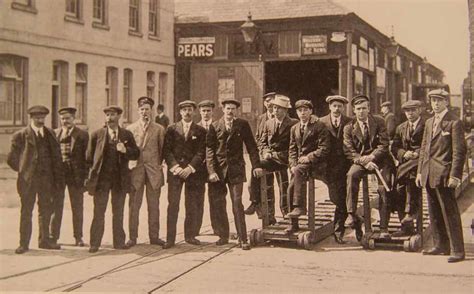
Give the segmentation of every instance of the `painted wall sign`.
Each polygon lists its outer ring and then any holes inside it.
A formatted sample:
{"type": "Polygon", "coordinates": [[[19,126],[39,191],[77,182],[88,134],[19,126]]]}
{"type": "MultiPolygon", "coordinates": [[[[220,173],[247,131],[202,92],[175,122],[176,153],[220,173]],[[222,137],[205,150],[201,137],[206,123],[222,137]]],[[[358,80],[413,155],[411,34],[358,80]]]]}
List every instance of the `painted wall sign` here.
{"type": "Polygon", "coordinates": [[[219,78],[218,81],[218,96],[219,104],[225,99],[234,99],[235,97],[235,79],[233,78],[219,78]]]}
{"type": "Polygon", "coordinates": [[[185,58],[208,58],[214,56],[214,51],[215,37],[192,37],[188,38],[178,38],[178,45],[177,51],[178,57],[185,58]]]}
{"type": "Polygon", "coordinates": [[[346,40],[346,37],[345,32],[333,32],[331,37],[331,41],[334,42],[342,42],[346,40]]]}
{"type": "Polygon", "coordinates": [[[252,111],[252,98],[250,97],[244,97],[246,98],[242,98],[242,108],[241,106],[242,113],[251,113],[252,111]]]}
{"type": "Polygon", "coordinates": [[[302,38],[302,55],[313,55],[326,54],[327,52],[327,36],[325,35],[303,35],[302,38]]]}
{"type": "Polygon", "coordinates": [[[249,58],[253,59],[261,56],[270,57],[274,57],[278,56],[278,33],[264,33],[259,36],[259,40],[249,44],[244,41],[242,34],[236,34],[232,35],[230,39],[229,50],[229,59],[236,58],[249,58]]]}

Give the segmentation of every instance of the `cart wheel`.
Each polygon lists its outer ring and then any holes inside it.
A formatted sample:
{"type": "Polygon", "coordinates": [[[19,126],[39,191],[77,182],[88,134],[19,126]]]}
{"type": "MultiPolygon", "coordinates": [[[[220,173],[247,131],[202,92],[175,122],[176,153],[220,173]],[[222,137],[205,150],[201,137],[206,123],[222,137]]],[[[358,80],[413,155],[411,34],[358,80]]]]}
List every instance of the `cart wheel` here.
{"type": "Polygon", "coordinates": [[[361,240],[361,244],[364,249],[369,249],[369,241],[372,235],[371,233],[367,233],[365,234],[364,234],[361,240]]]}
{"type": "Polygon", "coordinates": [[[298,234],[297,237],[297,246],[301,248],[305,248],[304,245],[304,232],[302,232],[298,234]]]}
{"type": "Polygon", "coordinates": [[[411,249],[410,240],[405,240],[403,243],[403,248],[405,252],[411,252],[411,249]]]}
{"type": "Polygon", "coordinates": [[[265,243],[264,234],[265,233],[261,230],[257,230],[255,234],[255,240],[257,245],[260,245],[265,243]]]}
{"type": "Polygon", "coordinates": [[[418,234],[413,236],[409,238],[410,248],[413,253],[414,252],[418,252],[421,248],[421,236],[418,234]]]}
{"type": "Polygon", "coordinates": [[[314,237],[312,232],[305,232],[303,235],[303,248],[307,250],[311,250],[313,246],[312,247],[313,243],[314,237]]]}
{"type": "Polygon", "coordinates": [[[374,250],[375,248],[375,240],[371,238],[368,240],[368,247],[370,250],[374,250]]]}
{"type": "Polygon", "coordinates": [[[257,231],[256,229],[252,229],[249,234],[249,238],[250,244],[253,248],[254,247],[258,245],[256,237],[257,231]]]}

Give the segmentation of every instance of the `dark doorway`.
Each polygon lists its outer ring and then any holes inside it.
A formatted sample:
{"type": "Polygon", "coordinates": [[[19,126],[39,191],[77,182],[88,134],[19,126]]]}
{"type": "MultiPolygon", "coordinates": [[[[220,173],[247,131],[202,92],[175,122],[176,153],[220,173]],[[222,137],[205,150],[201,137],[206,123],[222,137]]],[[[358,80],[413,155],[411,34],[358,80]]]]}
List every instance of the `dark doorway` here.
{"type": "MultiPolygon", "coordinates": [[[[265,62],[265,92],[276,92],[290,97],[293,106],[297,100],[304,99],[311,100],[314,106],[314,113],[318,116],[324,116],[329,112],[327,104],[324,99],[329,95],[333,95],[339,93],[338,76],[338,60],[333,59],[329,60],[310,60],[265,62]]],[[[291,109],[290,114],[292,117],[296,117],[295,109],[291,109]]]]}

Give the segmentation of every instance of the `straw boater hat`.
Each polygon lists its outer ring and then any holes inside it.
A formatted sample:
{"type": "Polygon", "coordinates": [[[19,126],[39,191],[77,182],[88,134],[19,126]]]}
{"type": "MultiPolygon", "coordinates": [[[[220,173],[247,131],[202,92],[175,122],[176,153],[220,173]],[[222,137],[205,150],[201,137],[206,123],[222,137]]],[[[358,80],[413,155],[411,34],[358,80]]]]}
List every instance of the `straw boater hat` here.
{"type": "Polygon", "coordinates": [[[288,109],[292,108],[290,98],[287,98],[289,97],[283,95],[277,94],[274,98],[270,103],[274,105],[275,105],[288,109]]]}

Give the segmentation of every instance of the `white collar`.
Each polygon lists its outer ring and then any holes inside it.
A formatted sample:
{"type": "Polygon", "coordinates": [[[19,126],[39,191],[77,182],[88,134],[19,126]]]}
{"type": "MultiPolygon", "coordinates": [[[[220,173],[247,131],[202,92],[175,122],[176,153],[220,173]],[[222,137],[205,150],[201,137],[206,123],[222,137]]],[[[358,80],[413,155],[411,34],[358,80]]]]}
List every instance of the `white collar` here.
{"type": "Polygon", "coordinates": [[[274,118],[276,122],[277,123],[281,125],[284,119],[284,118],[281,120],[280,120],[275,116],[274,118]]]}
{"type": "Polygon", "coordinates": [[[442,120],[447,113],[448,111],[447,107],[446,109],[441,112],[442,113],[436,114],[435,112],[435,118],[438,117],[440,121],[442,120]]]}
{"type": "Polygon", "coordinates": [[[158,114],[159,118],[162,118],[164,115],[163,111],[162,113],[158,114]]]}
{"type": "Polygon", "coordinates": [[[212,119],[211,119],[207,121],[203,120],[201,120],[201,124],[205,126],[208,126],[212,124],[212,119]]]}
{"type": "Polygon", "coordinates": [[[412,123],[409,121],[408,122],[410,126],[413,126],[413,129],[417,129],[416,128],[421,119],[421,115],[416,121],[412,123]]]}
{"type": "Polygon", "coordinates": [[[39,134],[44,135],[44,127],[37,128],[39,127],[34,126],[33,122],[30,123],[31,127],[37,136],[39,134]]]}
{"type": "Polygon", "coordinates": [[[334,122],[336,118],[337,120],[338,118],[339,122],[340,122],[342,118],[342,114],[340,115],[338,116],[340,117],[336,117],[331,113],[330,112],[331,122],[334,122]]]}
{"type": "Polygon", "coordinates": [[[118,139],[119,130],[119,128],[118,126],[116,130],[115,130],[111,128],[108,126],[107,125],[108,133],[110,136],[111,138],[113,135],[113,131],[116,131],[116,135],[118,139]]]}
{"type": "MultiPolygon", "coordinates": [[[[145,127],[145,122],[141,119],[137,120],[139,121],[139,125],[143,128],[145,127]]],[[[150,121],[148,121],[148,126],[150,123],[150,121]]]]}
{"type": "MultiPolygon", "coordinates": [[[[67,134],[68,128],[63,126],[62,129],[62,130],[65,134],[66,132],[67,134]]],[[[70,133],[74,130],[75,126],[73,126],[69,129],[69,133],[70,133]]]]}
{"type": "Polygon", "coordinates": [[[183,120],[181,120],[183,125],[183,127],[185,127],[189,128],[192,123],[192,121],[188,122],[186,122],[183,120]]]}

